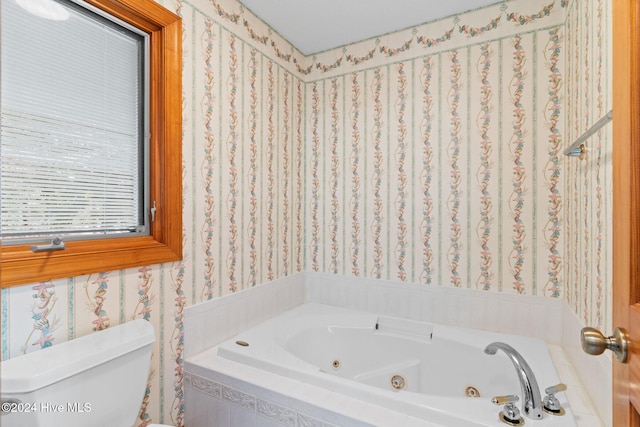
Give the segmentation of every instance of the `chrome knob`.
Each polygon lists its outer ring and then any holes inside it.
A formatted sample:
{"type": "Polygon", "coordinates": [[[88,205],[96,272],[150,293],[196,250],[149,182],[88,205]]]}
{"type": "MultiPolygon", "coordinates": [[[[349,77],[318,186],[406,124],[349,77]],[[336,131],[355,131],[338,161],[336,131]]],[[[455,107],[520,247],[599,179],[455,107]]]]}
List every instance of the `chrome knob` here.
{"type": "Polygon", "coordinates": [[[606,337],[597,329],[589,327],[584,327],[581,332],[581,342],[583,350],[588,354],[593,355],[601,355],[606,349],[613,351],[618,361],[622,363],[627,363],[628,347],[628,334],[626,330],[622,328],[615,328],[612,336],[606,337]]]}

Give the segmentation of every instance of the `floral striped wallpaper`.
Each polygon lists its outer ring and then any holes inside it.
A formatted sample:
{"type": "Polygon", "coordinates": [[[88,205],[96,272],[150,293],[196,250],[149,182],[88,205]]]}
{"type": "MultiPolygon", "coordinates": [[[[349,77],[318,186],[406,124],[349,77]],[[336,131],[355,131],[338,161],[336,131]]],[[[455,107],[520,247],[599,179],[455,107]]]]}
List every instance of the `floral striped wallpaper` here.
{"type": "Polygon", "coordinates": [[[462,47],[402,61],[390,62],[357,72],[310,82],[306,108],[310,111],[308,181],[311,185],[307,233],[309,248],[308,267],[313,270],[422,283],[559,297],[563,288],[561,219],[562,205],[550,200],[560,199],[562,134],[562,27],[555,26],[472,44],[462,47]]]}
{"type": "Polygon", "coordinates": [[[184,261],[70,278],[1,290],[1,354],[2,360],[63,342],[134,318],[145,318],[154,324],[157,336],[147,392],[137,425],[159,422],[182,426],[184,413],[182,387],[183,311],[185,307],[304,270],[560,298],[564,298],[585,322],[607,322],[610,287],[608,281],[610,186],[606,131],[585,163],[560,155],[569,140],[586,128],[609,106],[608,7],[606,0],[584,2],[513,0],[307,57],[305,57],[235,0],[166,0],[163,4],[183,17],[183,157],[184,261]]]}
{"type": "MultiPolygon", "coordinates": [[[[587,152],[585,159],[566,158],[564,187],[566,212],[566,253],[565,262],[566,288],[564,298],[584,324],[593,326],[605,331],[612,331],[612,273],[610,268],[612,260],[612,224],[611,220],[612,198],[612,125],[608,124],[586,142],[587,152]]],[[[573,141],[581,134],[612,109],[611,75],[612,71],[611,16],[611,2],[603,0],[575,1],[571,5],[566,20],[567,45],[566,64],[566,73],[568,84],[566,90],[566,123],[565,128],[568,141],[573,141]]]]}
{"type": "MultiPolygon", "coordinates": [[[[246,33],[247,27],[264,35],[271,31],[254,17],[246,23],[231,12],[240,8],[236,2],[221,5],[204,1],[164,3],[183,18],[183,211],[184,261],[170,264],[155,265],[2,289],[1,350],[2,360],[53,345],[136,318],[145,318],[154,325],[157,337],[147,391],[136,426],[160,422],[179,426],[183,425],[184,411],[182,364],[184,335],[183,314],[185,307],[275,279],[302,270],[304,262],[303,221],[304,104],[305,84],[286,62],[274,54],[273,47],[252,40],[246,33]]],[[[279,47],[290,46],[278,39],[279,47]]],[[[202,325],[213,329],[217,325],[202,325]]]]}

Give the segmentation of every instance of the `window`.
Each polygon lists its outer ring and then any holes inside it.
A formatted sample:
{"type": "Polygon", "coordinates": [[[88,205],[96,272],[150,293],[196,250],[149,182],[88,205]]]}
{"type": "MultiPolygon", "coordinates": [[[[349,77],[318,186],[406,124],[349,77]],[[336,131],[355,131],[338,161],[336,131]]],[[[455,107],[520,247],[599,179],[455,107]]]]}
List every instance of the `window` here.
{"type": "Polygon", "coordinates": [[[1,228],[2,250],[0,283],[5,286],[181,259],[182,237],[181,208],[181,23],[178,17],[150,0],[90,0],[86,3],[63,0],[17,0],[2,3],[2,101],[0,161],[2,168],[1,228]],[[26,12],[33,5],[49,7],[44,18],[39,9],[26,12]]]}
{"type": "MultiPolygon", "coordinates": [[[[2,28],[6,35],[2,43],[1,156],[2,234],[3,244],[29,243],[59,237],[64,240],[137,234],[148,235],[149,208],[147,186],[147,121],[145,116],[148,74],[145,70],[148,36],[122,22],[116,22],[68,1],[56,3],[46,0],[46,4],[59,6],[58,14],[43,18],[11,1],[3,3],[2,28]]],[[[30,8],[43,0],[19,0],[30,8]]]]}

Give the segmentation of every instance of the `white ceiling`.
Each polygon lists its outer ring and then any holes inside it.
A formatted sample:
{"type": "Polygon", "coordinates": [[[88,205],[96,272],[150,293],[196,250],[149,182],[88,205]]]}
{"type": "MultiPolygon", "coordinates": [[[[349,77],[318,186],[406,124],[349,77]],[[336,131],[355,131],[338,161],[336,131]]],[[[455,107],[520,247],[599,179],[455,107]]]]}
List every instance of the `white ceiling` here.
{"type": "Polygon", "coordinates": [[[316,53],[424,23],[500,2],[495,0],[239,0],[243,5],[259,17],[305,55],[316,53]]]}

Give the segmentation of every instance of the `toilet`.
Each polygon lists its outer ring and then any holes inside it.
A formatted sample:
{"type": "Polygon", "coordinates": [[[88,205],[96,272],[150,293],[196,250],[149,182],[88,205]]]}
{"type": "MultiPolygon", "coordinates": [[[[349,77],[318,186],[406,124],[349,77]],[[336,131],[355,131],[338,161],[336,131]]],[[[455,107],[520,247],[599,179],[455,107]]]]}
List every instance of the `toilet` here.
{"type": "MultiPolygon", "coordinates": [[[[135,424],[146,389],[151,361],[152,345],[155,340],[153,326],[147,321],[138,319],[66,342],[4,361],[0,363],[0,396],[2,403],[0,423],[3,427],[25,426],[42,427],[73,427],[88,426],[131,427],[135,424]]],[[[157,423],[151,426],[161,427],[157,423]]]]}

